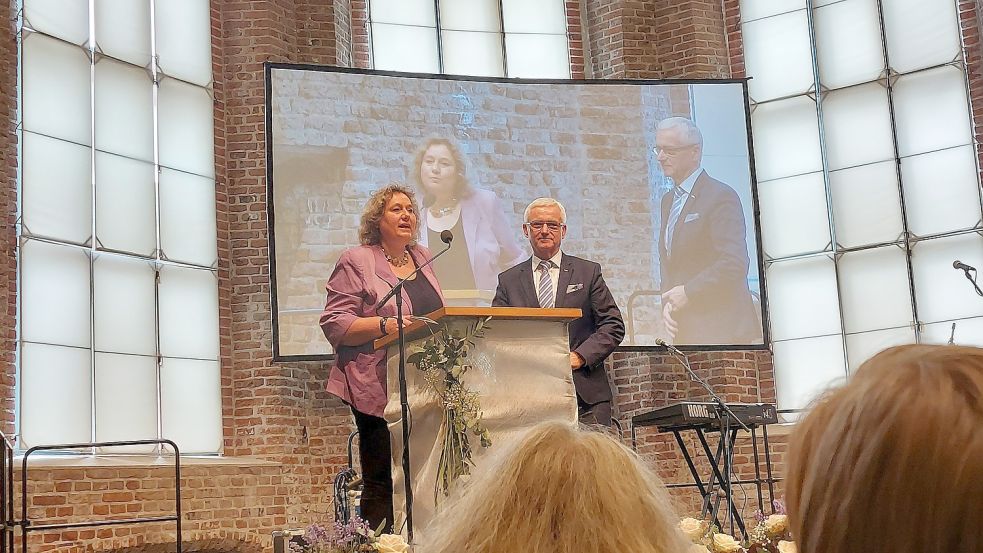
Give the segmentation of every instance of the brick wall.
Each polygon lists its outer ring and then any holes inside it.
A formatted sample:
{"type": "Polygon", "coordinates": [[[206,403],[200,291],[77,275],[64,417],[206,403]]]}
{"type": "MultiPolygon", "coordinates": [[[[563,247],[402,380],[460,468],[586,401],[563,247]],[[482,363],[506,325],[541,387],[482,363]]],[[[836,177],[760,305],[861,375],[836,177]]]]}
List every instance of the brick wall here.
{"type": "Polygon", "coordinates": [[[16,20],[13,0],[0,3],[0,80],[0,118],[0,389],[11,391],[0,396],[0,430],[8,436],[13,434],[15,401],[13,393],[16,370],[15,358],[16,344],[17,275],[16,260],[17,176],[17,149],[18,137],[16,131],[17,94],[13,93],[17,88],[17,68],[16,20]]]}
{"type": "MultiPolygon", "coordinates": [[[[351,427],[347,409],[322,391],[328,367],[322,363],[272,364],[266,227],[265,136],[262,62],[267,61],[369,65],[366,0],[212,0],[213,58],[215,69],[216,170],[218,213],[221,348],[225,454],[267,460],[268,464],[237,466],[187,465],[184,474],[185,541],[196,551],[269,551],[271,530],[330,518],[330,483],[345,461],[345,443],[351,427]]],[[[568,3],[572,50],[581,46],[583,69],[574,68],[574,75],[601,78],[650,78],[742,76],[738,0],[655,1],[587,0],[568,3]]],[[[31,476],[31,515],[60,521],[135,513],[150,515],[170,512],[168,469],[138,467],[90,469],[38,467],[31,476]]],[[[7,128],[0,138],[0,291],[4,303],[0,336],[0,420],[6,433],[12,431],[14,366],[16,166],[15,104],[16,58],[12,2],[0,3],[0,85],[0,118],[7,128]]],[[[702,393],[670,358],[657,353],[617,353],[608,363],[616,393],[617,414],[625,429],[632,415],[702,393]]],[[[692,356],[694,368],[730,401],[774,401],[776,388],[768,352],[708,352],[692,356]]],[[[170,525],[69,531],[32,538],[32,551],[163,551],[174,538],[170,525]]],[[[688,482],[689,477],[671,438],[647,428],[638,431],[639,451],[654,464],[668,483],[688,482]]],[[[962,0],[961,9],[974,111],[979,124],[983,99],[979,35],[979,9],[972,0],[962,0]]],[[[692,490],[673,491],[681,511],[691,513],[699,509],[692,490]]],[[[747,445],[736,451],[742,478],[754,471],[747,445]]],[[[786,447],[783,436],[771,440],[775,464],[780,475],[786,447]]]]}

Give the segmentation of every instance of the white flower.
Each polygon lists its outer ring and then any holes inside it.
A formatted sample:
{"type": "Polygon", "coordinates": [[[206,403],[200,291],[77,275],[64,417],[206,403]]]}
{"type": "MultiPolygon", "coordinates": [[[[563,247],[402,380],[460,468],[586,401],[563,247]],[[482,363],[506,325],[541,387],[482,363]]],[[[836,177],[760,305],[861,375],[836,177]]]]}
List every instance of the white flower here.
{"type": "Polygon", "coordinates": [[[774,514],[767,517],[767,518],[763,523],[767,534],[771,536],[778,536],[784,533],[788,526],[788,519],[786,515],[780,514],[774,514]]]}
{"type": "Polygon", "coordinates": [[[702,538],[706,531],[706,527],[702,521],[688,517],[683,519],[679,522],[678,527],[689,540],[695,542],[699,541],[702,538]]]}
{"type": "Polygon", "coordinates": [[[712,542],[713,551],[717,553],[735,553],[741,550],[741,544],[732,536],[718,533],[713,535],[712,542]]]}
{"type": "Polygon", "coordinates": [[[777,546],[779,553],[797,553],[797,548],[794,542],[790,541],[783,541],[779,541],[777,546]]]}
{"type": "Polygon", "coordinates": [[[379,553],[405,553],[409,551],[409,546],[401,535],[389,534],[382,534],[377,539],[374,546],[379,553]]]}
{"type": "Polygon", "coordinates": [[[699,544],[692,544],[686,553],[710,553],[709,549],[705,545],[699,544]]]}

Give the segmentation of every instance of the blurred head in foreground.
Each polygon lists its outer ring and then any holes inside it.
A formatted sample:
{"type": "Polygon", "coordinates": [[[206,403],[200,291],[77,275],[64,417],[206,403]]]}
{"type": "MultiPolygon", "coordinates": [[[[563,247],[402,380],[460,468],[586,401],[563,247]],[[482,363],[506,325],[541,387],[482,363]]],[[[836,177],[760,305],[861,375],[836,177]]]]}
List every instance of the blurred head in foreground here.
{"type": "Polygon", "coordinates": [[[503,443],[494,458],[486,460],[468,484],[460,487],[441,507],[427,532],[420,551],[424,553],[495,553],[512,552],[539,553],[672,553],[686,551],[688,544],[676,527],[677,519],[670,505],[667,491],[656,475],[643,465],[634,453],[606,434],[578,430],[569,424],[551,422],[537,425],[510,443],[503,443]]]}
{"type": "Polygon", "coordinates": [[[953,346],[909,345],[888,349],[865,362],[847,384],[823,397],[797,426],[791,437],[787,492],[793,535],[801,553],[867,553],[983,551],[983,349],[953,346]]]}

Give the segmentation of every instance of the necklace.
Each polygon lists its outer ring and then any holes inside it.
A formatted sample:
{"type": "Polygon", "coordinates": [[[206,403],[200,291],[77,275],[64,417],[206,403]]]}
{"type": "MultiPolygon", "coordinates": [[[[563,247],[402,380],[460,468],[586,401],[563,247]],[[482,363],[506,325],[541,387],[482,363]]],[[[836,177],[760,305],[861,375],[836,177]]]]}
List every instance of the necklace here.
{"type": "Polygon", "coordinates": [[[410,260],[410,256],[408,251],[404,249],[402,256],[395,258],[389,255],[383,247],[382,249],[385,257],[389,263],[395,267],[400,267],[408,264],[410,260]]]}
{"type": "Polygon", "coordinates": [[[455,197],[453,205],[447,207],[437,208],[431,207],[430,210],[432,214],[436,217],[442,217],[447,215],[454,211],[459,205],[455,197]]]}

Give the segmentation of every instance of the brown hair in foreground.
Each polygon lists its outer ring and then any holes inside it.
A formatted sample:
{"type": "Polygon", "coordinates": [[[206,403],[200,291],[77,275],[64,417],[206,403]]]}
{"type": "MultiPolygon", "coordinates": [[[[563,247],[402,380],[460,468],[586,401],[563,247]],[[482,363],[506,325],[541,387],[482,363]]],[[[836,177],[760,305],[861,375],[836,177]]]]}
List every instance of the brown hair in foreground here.
{"type": "Polygon", "coordinates": [[[539,424],[509,444],[502,443],[500,451],[482,465],[469,483],[458,490],[440,508],[419,549],[424,553],[497,553],[512,552],[535,553],[673,553],[686,551],[688,544],[676,527],[678,521],[670,505],[667,490],[657,476],[646,467],[633,452],[605,434],[579,430],[568,424],[554,422],[539,424]]]}
{"type": "Polygon", "coordinates": [[[953,346],[910,345],[888,349],[865,362],[848,383],[820,400],[796,428],[790,442],[789,474],[786,485],[793,535],[801,553],[896,553],[900,551],[939,553],[983,551],[983,349],[953,346]]]}

